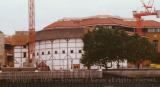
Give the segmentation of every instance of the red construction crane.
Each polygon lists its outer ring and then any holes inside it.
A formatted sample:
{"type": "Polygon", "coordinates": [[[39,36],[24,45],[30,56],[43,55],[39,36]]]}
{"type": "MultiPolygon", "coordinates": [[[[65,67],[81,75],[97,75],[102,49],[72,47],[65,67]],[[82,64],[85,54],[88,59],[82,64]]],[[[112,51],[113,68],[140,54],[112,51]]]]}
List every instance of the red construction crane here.
{"type": "Polygon", "coordinates": [[[136,19],[136,33],[140,35],[144,35],[143,31],[142,30],[142,23],[141,19],[143,16],[147,16],[156,15],[158,18],[159,16],[160,11],[156,10],[155,11],[154,2],[156,0],[148,0],[148,1],[147,5],[144,1],[145,0],[141,0],[141,1],[143,5],[144,11],[139,11],[141,12],[135,11],[133,11],[133,15],[136,19]]]}
{"type": "Polygon", "coordinates": [[[28,53],[29,63],[32,63],[35,57],[35,0],[29,0],[28,3],[28,8],[29,12],[28,10],[29,14],[29,44],[28,53]]]}

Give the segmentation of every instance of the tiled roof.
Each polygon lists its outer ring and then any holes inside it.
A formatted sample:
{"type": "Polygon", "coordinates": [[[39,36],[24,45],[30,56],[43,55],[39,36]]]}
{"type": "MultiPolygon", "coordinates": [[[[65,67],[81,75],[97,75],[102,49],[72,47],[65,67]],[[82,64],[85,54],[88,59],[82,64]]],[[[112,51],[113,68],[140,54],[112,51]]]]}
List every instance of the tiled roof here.
{"type": "MultiPolygon", "coordinates": [[[[142,21],[142,25],[143,27],[147,27],[160,28],[160,22],[155,21],[151,20],[144,20],[146,21],[142,21]]],[[[131,27],[136,27],[136,22],[134,21],[125,21],[128,26],[131,27]]]]}
{"type": "Polygon", "coordinates": [[[61,29],[47,30],[43,30],[36,33],[36,39],[37,41],[46,40],[63,39],[66,38],[66,39],[69,38],[79,38],[83,37],[84,33],[84,29],[80,28],[70,28],[68,29],[61,29]]]}
{"type": "Polygon", "coordinates": [[[47,26],[46,28],[52,28],[55,27],[53,28],[62,27],[70,27],[68,28],[73,27],[80,27],[80,23],[79,22],[81,21],[75,21],[69,20],[71,21],[60,21],[54,22],[54,23],[47,26]]]}
{"type": "MultiPolygon", "coordinates": [[[[110,17],[101,17],[103,18],[99,17],[91,17],[93,18],[78,19],[77,20],[75,19],[61,20],[53,23],[44,28],[45,29],[50,29],[59,28],[64,27],[62,28],[66,27],[64,28],[70,27],[68,28],[73,27],[81,27],[88,26],[103,25],[116,25],[130,27],[136,27],[136,21],[134,20],[127,20],[122,18],[110,17]]],[[[151,27],[160,28],[160,22],[155,21],[151,20],[144,20],[146,21],[142,21],[142,26],[145,27],[151,27]]]]}
{"type": "Polygon", "coordinates": [[[12,43],[14,45],[26,45],[28,42],[28,35],[15,35],[11,38],[13,38],[12,43]]]}
{"type": "Polygon", "coordinates": [[[160,28],[160,22],[154,21],[152,20],[148,20],[150,21],[146,21],[142,22],[142,26],[145,27],[156,27],[160,28]]]}
{"type": "Polygon", "coordinates": [[[6,38],[5,36],[5,44],[12,44],[12,37],[11,36],[7,36],[6,38]]]}
{"type": "Polygon", "coordinates": [[[85,19],[80,22],[81,24],[81,25],[85,26],[94,25],[113,25],[117,24],[118,25],[122,25],[123,24],[122,20],[123,21],[122,19],[112,18],[88,18],[90,19],[85,19]]]}
{"type": "Polygon", "coordinates": [[[21,35],[16,35],[5,37],[5,44],[9,44],[17,46],[15,45],[26,45],[28,42],[28,35],[23,35],[25,34],[21,35]]]}

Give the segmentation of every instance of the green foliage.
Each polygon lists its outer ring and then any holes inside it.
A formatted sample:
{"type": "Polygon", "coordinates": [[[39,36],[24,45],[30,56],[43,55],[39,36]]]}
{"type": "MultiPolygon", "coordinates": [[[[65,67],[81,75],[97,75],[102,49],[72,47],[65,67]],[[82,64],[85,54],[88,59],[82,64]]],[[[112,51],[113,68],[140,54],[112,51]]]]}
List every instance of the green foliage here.
{"type": "Polygon", "coordinates": [[[95,29],[91,32],[88,32],[83,38],[84,46],[83,51],[84,49],[84,53],[81,59],[81,63],[82,63],[89,68],[91,67],[89,66],[95,65],[102,66],[106,68],[112,67],[112,63],[110,67],[109,64],[110,63],[115,62],[119,63],[119,61],[122,61],[127,60],[130,62],[136,63],[143,60],[147,59],[154,60],[156,57],[156,52],[150,42],[145,38],[141,37],[137,35],[129,36],[128,35],[125,31],[120,30],[106,29],[102,27],[97,28],[99,29],[95,29]]]}
{"type": "Polygon", "coordinates": [[[126,55],[128,62],[133,62],[131,63],[137,64],[138,68],[139,66],[139,65],[142,61],[147,60],[155,61],[157,58],[156,54],[157,54],[156,50],[155,49],[151,43],[145,38],[143,37],[138,36],[140,35],[134,35],[130,37],[130,39],[127,44],[128,50],[128,55],[126,55]]]}
{"type": "Polygon", "coordinates": [[[107,68],[112,67],[107,64],[118,60],[120,61],[124,61],[125,60],[125,56],[124,53],[126,53],[125,45],[125,41],[128,39],[128,35],[123,31],[116,30],[106,29],[100,27],[99,29],[96,29],[91,32],[89,32],[85,35],[83,39],[84,43],[84,52],[83,57],[80,62],[87,66],[96,65],[100,65],[107,68]]]}

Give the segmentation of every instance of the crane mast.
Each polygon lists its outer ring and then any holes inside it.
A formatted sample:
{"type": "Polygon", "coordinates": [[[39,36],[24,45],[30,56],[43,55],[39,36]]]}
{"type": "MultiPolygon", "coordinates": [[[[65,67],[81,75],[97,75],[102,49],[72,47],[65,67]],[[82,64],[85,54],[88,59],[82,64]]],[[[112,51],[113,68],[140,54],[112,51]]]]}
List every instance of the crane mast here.
{"type": "Polygon", "coordinates": [[[160,13],[157,9],[156,11],[154,7],[153,8],[154,2],[156,0],[149,0],[149,2],[147,4],[142,0],[141,1],[143,5],[144,11],[136,12],[138,11],[133,11],[133,15],[136,20],[136,33],[140,35],[144,35],[143,31],[142,30],[142,23],[141,19],[143,16],[147,16],[156,15],[158,17],[159,17],[159,13],[160,13]]]}
{"type": "Polygon", "coordinates": [[[28,8],[29,12],[28,10],[29,14],[29,26],[28,24],[29,28],[29,41],[28,54],[29,63],[32,63],[35,57],[35,0],[28,0],[28,8]]]}

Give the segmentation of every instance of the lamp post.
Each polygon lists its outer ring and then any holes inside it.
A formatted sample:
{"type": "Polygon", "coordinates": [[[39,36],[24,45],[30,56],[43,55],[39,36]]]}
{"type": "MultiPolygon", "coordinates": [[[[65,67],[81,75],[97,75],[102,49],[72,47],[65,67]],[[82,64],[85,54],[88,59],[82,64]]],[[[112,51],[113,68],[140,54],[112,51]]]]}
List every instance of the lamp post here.
{"type": "Polygon", "coordinates": [[[69,54],[68,53],[68,43],[69,39],[66,39],[67,43],[67,70],[69,70],[68,59],[69,54]]]}

